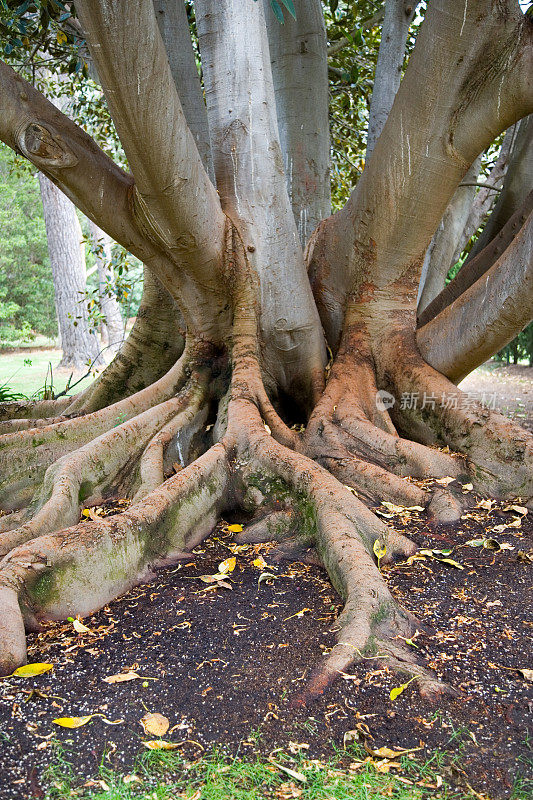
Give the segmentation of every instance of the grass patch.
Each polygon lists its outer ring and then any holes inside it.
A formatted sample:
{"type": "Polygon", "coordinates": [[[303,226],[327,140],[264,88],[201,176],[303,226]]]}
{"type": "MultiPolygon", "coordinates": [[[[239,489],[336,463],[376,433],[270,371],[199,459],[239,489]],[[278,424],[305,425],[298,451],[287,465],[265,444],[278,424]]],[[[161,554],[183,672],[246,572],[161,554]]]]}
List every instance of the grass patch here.
{"type": "MultiPolygon", "coordinates": [[[[61,357],[61,350],[55,349],[51,350],[29,350],[21,352],[0,353],[0,386],[6,385],[15,392],[31,397],[44,387],[50,363],[52,364],[54,393],[63,391],[70,376],[71,370],[66,369],[56,370],[56,366],[61,357]]],[[[75,393],[87,387],[95,378],[91,375],[75,387],[75,393]]],[[[75,373],[72,381],[76,380],[79,375],[75,373]]],[[[50,382],[50,377],[48,373],[48,386],[50,382]]]]}
{"type": "MultiPolygon", "coordinates": [[[[85,800],[230,800],[289,800],[409,800],[474,800],[484,796],[450,786],[442,777],[444,763],[449,761],[443,753],[435,753],[423,763],[407,757],[399,760],[399,768],[383,774],[370,763],[360,764],[368,756],[360,746],[353,746],[327,761],[311,760],[301,753],[293,757],[274,751],[270,760],[261,756],[229,757],[218,750],[211,751],[196,761],[188,761],[177,751],[148,751],[140,755],[131,774],[121,774],[106,768],[103,761],[97,777],[88,781],[76,778],[64,747],[56,744],[54,763],[43,776],[46,800],[64,800],[75,797],[85,800]],[[281,767],[291,770],[297,775],[287,774],[281,767]]],[[[514,800],[521,800],[525,795],[515,793],[514,800]]]]}

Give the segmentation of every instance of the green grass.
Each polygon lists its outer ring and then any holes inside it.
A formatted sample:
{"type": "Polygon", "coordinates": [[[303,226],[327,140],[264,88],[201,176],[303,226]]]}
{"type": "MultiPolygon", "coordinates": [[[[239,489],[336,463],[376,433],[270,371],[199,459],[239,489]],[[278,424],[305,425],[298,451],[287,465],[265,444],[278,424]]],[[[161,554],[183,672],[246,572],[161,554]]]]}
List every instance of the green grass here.
{"type": "Polygon", "coordinates": [[[75,797],[85,800],[186,800],[283,800],[293,798],[301,800],[404,800],[468,800],[475,797],[470,792],[451,788],[445,781],[436,789],[437,775],[442,776],[443,754],[437,752],[424,763],[407,758],[401,760],[401,770],[383,774],[370,765],[364,765],[355,771],[349,769],[350,764],[365,759],[366,753],[357,746],[325,762],[308,759],[305,754],[292,757],[276,751],[273,758],[276,763],[300,773],[306,780],[291,777],[264,757],[230,758],[215,750],[205,755],[196,762],[188,762],[176,751],[147,751],[138,758],[129,778],[105,768],[105,758],[92,786],[83,786],[86,780],[77,780],[63,748],[57,745],[55,763],[44,776],[46,800],[64,800],[75,797]],[[395,776],[409,780],[410,784],[404,783],[395,776]],[[131,782],[131,774],[139,779],[131,782]],[[417,786],[418,781],[430,785],[417,786]]]}
{"type": "MultiPolygon", "coordinates": [[[[64,389],[70,376],[70,370],[55,370],[61,356],[61,351],[56,349],[49,350],[27,350],[20,352],[0,353],[0,386],[6,385],[13,391],[30,397],[43,388],[47,379],[47,372],[51,362],[53,373],[53,387],[56,394],[64,389]]],[[[72,391],[77,392],[90,384],[94,378],[90,375],[72,391]]],[[[50,376],[48,372],[48,386],[50,383],[50,376]]],[[[75,374],[73,380],[77,380],[75,374]]]]}

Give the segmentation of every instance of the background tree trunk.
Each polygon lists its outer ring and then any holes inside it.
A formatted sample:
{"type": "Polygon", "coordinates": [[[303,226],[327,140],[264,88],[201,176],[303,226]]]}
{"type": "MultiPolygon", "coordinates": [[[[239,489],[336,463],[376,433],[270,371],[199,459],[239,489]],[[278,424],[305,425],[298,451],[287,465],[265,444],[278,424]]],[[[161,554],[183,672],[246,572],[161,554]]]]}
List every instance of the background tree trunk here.
{"type": "Polygon", "coordinates": [[[99,296],[101,307],[101,312],[104,319],[106,345],[110,355],[114,355],[118,352],[124,338],[124,325],[119,304],[111,289],[114,279],[112,264],[112,239],[94,223],[89,220],[89,225],[97,264],[98,276],[99,296]]]}
{"type": "Polygon", "coordinates": [[[55,299],[62,353],[62,357],[59,366],[80,369],[96,360],[99,352],[98,342],[95,335],[89,331],[85,296],[86,284],[85,265],[82,259],[79,226],[74,205],[47,177],[39,172],[39,179],[47,238],[55,292],[55,299]]]}

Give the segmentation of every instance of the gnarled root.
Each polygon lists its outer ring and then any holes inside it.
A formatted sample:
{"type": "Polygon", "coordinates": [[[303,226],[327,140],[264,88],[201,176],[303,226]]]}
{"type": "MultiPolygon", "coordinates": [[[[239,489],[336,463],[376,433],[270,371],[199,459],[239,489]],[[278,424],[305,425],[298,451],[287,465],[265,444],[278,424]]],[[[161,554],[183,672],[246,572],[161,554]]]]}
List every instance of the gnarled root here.
{"type": "MultiPolygon", "coordinates": [[[[179,395],[144,412],[103,434],[77,450],[61,458],[48,468],[42,487],[32,505],[33,517],[21,526],[0,536],[0,556],[4,555],[18,545],[42,535],[76,523],[79,518],[81,502],[92,503],[113,486],[117,489],[120,481],[133,482],[136,475],[122,474],[129,464],[135,464],[135,459],[149,440],[157,435],[157,431],[173,417],[178,424],[195,417],[207,396],[207,374],[193,375],[179,395]]],[[[162,475],[160,480],[151,484],[154,489],[164,481],[162,475]]]]}
{"type": "Polygon", "coordinates": [[[425,506],[441,521],[455,521],[461,514],[460,505],[448,493],[445,498],[441,489],[437,495],[410,483],[405,477],[426,478],[455,477],[465,470],[462,459],[402,438],[397,434],[384,401],[389,399],[378,392],[374,372],[374,362],[370,356],[365,356],[360,337],[352,330],[347,338],[349,347],[344,343],[332,368],[328,384],[310,419],[304,438],[304,452],[322,464],[343,483],[352,486],[367,502],[374,503],[386,500],[405,506],[425,506]]]}
{"type": "Polygon", "coordinates": [[[387,560],[412,554],[417,547],[405,537],[384,524],[327,471],[306,457],[282,446],[266,431],[257,407],[249,398],[233,395],[229,405],[229,423],[225,441],[228,452],[233,453],[233,463],[238,470],[244,505],[264,504],[268,507],[274,498],[283,499],[292,509],[274,512],[242,534],[239,541],[257,541],[262,535],[266,539],[282,540],[287,536],[289,547],[314,545],[335,587],[346,601],[344,610],[338,622],[339,642],[302,694],[292,702],[297,705],[305,704],[319,694],[356,660],[378,653],[393,667],[417,677],[421,690],[428,694],[443,690],[433,674],[415,661],[413,653],[397,644],[397,637],[409,638],[420,624],[393,599],[376,565],[373,549],[375,543],[386,546],[387,560]]]}
{"type": "Polygon", "coordinates": [[[0,563],[0,674],[7,674],[26,660],[24,628],[33,629],[40,619],[63,619],[72,615],[86,615],[92,613],[133,586],[148,579],[154,568],[180,559],[185,551],[192,549],[210,533],[230,498],[230,472],[225,449],[221,444],[217,444],[128,510],[117,516],[97,522],[85,522],[58,532],[42,536],[15,548],[0,563]]]}
{"type": "Polygon", "coordinates": [[[48,467],[62,457],[147,410],[173,397],[182,388],[189,376],[191,369],[208,361],[213,353],[211,349],[199,342],[190,342],[178,362],[161,378],[153,384],[137,393],[99,411],[69,420],[7,434],[0,440],[0,505],[7,511],[16,510],[30,503],[33,493],[42,480],[48,467]]]}

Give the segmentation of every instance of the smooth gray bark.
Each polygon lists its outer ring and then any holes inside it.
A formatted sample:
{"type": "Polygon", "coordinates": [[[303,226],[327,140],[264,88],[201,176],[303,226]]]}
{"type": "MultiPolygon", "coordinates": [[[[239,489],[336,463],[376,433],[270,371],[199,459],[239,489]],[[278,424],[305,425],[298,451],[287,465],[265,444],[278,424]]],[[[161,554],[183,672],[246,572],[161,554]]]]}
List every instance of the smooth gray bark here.
{"type": "Polygon", "coordinates": [[[485,181],[487,188],[480,188],[474,199],[467,218],[464,229],[458,241],[452,260],[452,264],[457,262],[471,239],[493,207],[498,197],[498,192],[487,187],[496,187],[500,189],[503,184],[508,165],[511,147],[515,139],[516,124],[506,131],[498,157],[485,181]]]}
{"type": "Polygon", "coordinates": [[[529,323],[533,316],[533,212],[529,217],[509,246],[492,267],[454,301],[417,332],[417,344],[422,355],[433,367],[456,383],[514,338],[529,323]]]}
{"type": "Polygon", "coordinates": [[[190,331],[211,341],[219,341],[223,330],[227,330],[229,309],[226,292],[219,279],[226,225],[217,193],[204,167],[193,136],[187,124],[171,71],[165,47],[159,31],[152,0],[133,0],[127,4],[106,0],[96,3],[81,0],[75,5],[82,25],[87,32],[89,45],[116,128],[124,148],[135,181],[131,203],[137,226],[177,266],[173,279],[168,287],[182,309],[190,331]]]}
{"type": "Polygon", "coordinates": [[[284,25],[280,25],[271,10],[269,0],[264,0],[280,142],[291,203],[301,241],[305,243],[320,221],[331,213],[330,168],[330,148],[328,110],[329,97],[328,90],[327,41],[323,13],[320,0],[295,0],[296,19],[286,13],[284,25]]]}
{"type": "Polygon", "coordinates": [[[283,161],[279,141],[272,75],[263,5],[257,1],[237,5],[230,0],[198,0],[195,7],[204,75],[209,125],[217,185],[223,210],[236,221],[246,246],[251,267],[257,277],[264,364],[271,380],[285,388],[308,382],[311,370],[322,371],[325,360],[325,348],[317,312],[307,277],[302,250],[287,191],[283,161]]]}
{"type": "Polygon", "coordinates": [[[86,283],[85,266],[82,256],[78,222],[74,205],[48,178],[39,172],[39,179],[50,260],[54,284],[55,300],[61,346],[63,352],[59,366],[80,369],[97,359],[99,350],[98,343],[95,335],[89,332],[85,294],[86,283]]]}
{"type": "Polygon", "coordinates": [[[214,178],[210,147],[207,114],[200,80],[190,34],[186,10],[183,0],[153,0],[157,23],[166,51],[170,68],[188,126],[194,138],[203,163],[209,174],[210,178],[214,178]]]}
{"type": "Polygon", "coordinates": [[[418,2],[402,0],[387,0],[381,36],[381,40],[375,74],[374,83],[369,114],[369,122],[367,138],[366,161],[368,161],[384,126],[392,106],[401,81],[401,74],[409,29],[418,2]]]}
{"type": "Polygon", "coordinates": [[[124,325],[119,304],[112,290],[114,279],[112,264],[112,239],[94,223],[89,221],[92,242],[94,248],[98,274],[99,297],[108,355],[113,355],[117,353],[124,339],[124,325]]]}
{"type": "MultiPolygon", "coordinates": [[[[418,304],[418,312],[422,311],[444,288],[447,274],[454,263],[453,259],[466,224],[476,192],[476,187],[472,185],[459,185],[433,237],[425,256],[420,283],[420,290],[418,304]]],[[[481,165],[481,160],[479,156],[474,162],[466,174],[463,183],[468,184],[474,184],[478,177],[481,165]]]]}
{"type": "Polygon", "coordinates": [[[498,233],[522,204],[530,191],[533,183],[533,114],[520,121],[517,127],[516,137],[511,149],[511,153],[502,191],[494,208],[482,232],[471,251],[468,260],[475,257],[498,233]]]}

